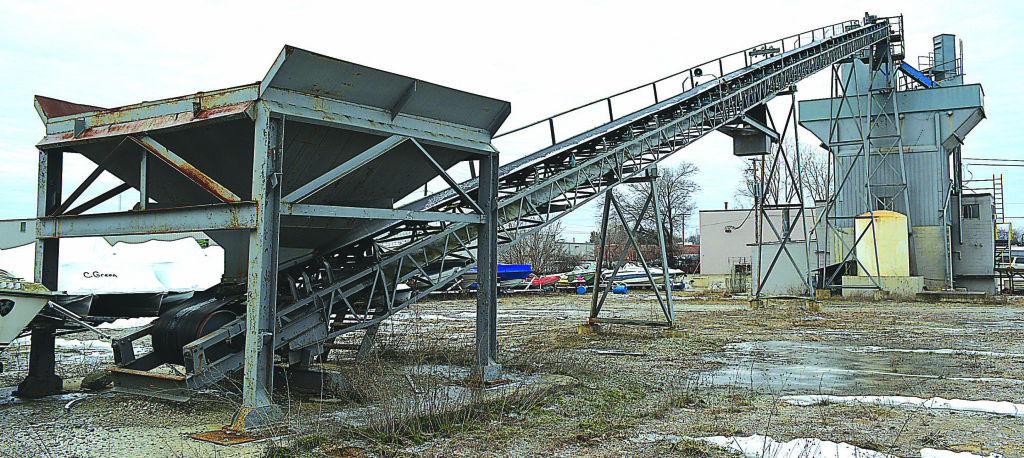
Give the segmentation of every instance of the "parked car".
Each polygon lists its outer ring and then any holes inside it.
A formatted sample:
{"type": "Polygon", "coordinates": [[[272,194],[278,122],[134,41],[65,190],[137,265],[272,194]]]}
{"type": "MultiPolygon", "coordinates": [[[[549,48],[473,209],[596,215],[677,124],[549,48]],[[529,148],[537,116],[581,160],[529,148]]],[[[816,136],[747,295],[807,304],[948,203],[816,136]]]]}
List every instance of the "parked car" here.
{"type": "Polygon", "coordinates": [[[1011,257],[1010,267],[1014,269],[1024,269],[1024,257],[1013,257],[1012,259],[1011,257]]]}

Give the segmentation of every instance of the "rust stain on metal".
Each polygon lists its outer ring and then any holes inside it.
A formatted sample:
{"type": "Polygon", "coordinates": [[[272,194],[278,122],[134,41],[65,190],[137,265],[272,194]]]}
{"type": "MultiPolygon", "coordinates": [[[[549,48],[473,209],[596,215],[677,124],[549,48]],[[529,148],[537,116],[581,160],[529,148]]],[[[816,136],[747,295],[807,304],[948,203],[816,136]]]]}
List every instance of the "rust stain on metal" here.
{"type": "Polygon", "coordinates": [[[239,106],[243,107],[242,111],[252,103],[248,102],[243,104],[238,104],[228,105],[204,109],[194,116],[192,120],[195,121],[215,118],[227,114],[233,114],[239,112],[239,106]]]}
{"type": "Polygon", "coordinates": [[[132,136],[131,139],[137,144],[142,147],[204,189],[212,194],[224,203],[231,203],[241,201],[232,192],[186,161],[182,160],[177,160],[164,154],[145,141],[132,136]]]}
{"type": "Polygon", "coordinates": [[[220,445],[230,446],[254,441],[262,438],[262,436],[238,433],[224,429],[211,431],[187,435],[189,437],[198,440],[204,441],[220,445]]]}
{"type": "Polygon", "coordinates": [[[34,99],[47,118],[55,118],[80,114],[108,110],[105,108],[88,105],[69,102],[39,95],[36,95],[34,99]]]}
{"type": "Polygon", "coordinates": [[[166,128],[183,125],[193,121],[199,121],[235,115],[244,113],[252,105],[251,101],[237,104],[205,109],[194,117],[190,113],[178,113],[159,116],[132,121],[88,127],[76,138],[73,131],[48,134],[40,143],[40,145],[47,145],[85,140],[89,140],[126,135],[137,134],[143,132],[151,132],[166,128]]]}

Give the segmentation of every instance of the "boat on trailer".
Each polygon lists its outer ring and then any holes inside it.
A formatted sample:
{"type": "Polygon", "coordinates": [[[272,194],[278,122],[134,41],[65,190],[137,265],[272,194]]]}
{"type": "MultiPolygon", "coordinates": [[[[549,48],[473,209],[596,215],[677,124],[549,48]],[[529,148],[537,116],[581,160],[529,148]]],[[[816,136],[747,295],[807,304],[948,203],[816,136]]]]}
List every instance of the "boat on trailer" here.
{"type": "Polygon", "coordinates": [[[48,302],[54,294],[41,284],[32,282],[26,282],[9,274],[5,271],[0,270],[0,353],[13,341],[18,338],[26,327],[48,302]]]}
{"type": "MultiPolygon", "coordinates": [[[[602,272],[602,281],[610,281],[613,283],[618,283],[641,286],[650,284],[647,271],[644,270],[643,266],[633,263],[625,263],[613,277],[611,271],[602,272]]],[[[685,271],[678,269],[669,268],[668,272],[670,283],[674,285],[679,283],[681,277],[685,276],[685,271]]],[[[658,267],[649,267],[651,277],[653,277],[655,282],[660,284],[663,280],[664,270],[658,267]]]]}

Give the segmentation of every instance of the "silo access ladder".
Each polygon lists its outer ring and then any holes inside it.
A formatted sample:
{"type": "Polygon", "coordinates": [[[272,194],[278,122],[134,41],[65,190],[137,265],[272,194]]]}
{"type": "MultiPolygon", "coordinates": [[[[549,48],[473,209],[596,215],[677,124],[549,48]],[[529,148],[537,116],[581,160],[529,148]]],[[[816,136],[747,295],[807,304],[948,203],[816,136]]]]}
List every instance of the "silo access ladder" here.
{"type": "MultiPolygon", "coordinates": [[[[534,128],[549,128],[552,145],[499,168],[498,189],[499,244],[504,247],[548,225],[615,186],[645,173],[646,169],[711,132],[730,124],[758,122],[746,115],[805,78],[870,47],[889,53],[902,39],[901,20],[868,16],[862,21],[845,21],[749,48],[494,137],[496,138],[534,128]],[[567,139],[556,140],[555,121],[601,105],[607,104],[610,121],[567,139]],[[653,93],[655,103],[629,114],[615,117],[612,99],[641,92],[653,93]],[[694,84],[701,76],[714,76],[710,82],[694,84]],[[659,99],[659,90],[677,95],[659,99]]],[[[476,266],[473,251],[477,225],[469,223],[406,221],[382,221],[371,229],[349,235],[317,250],[317,254],[281,262],[275,349],[291,367],[305,368],[326,350],[339,347],[332,342],[341,335],[364,330],[362,352],[366,350],[381,322],[476,266]],[[420,286],[407,298],[395,293],[399,285],[414,281],[420,286]],[[455,266],[445,260],[452,258],[462,258],[455,266]]],[[[136,358],[132,343],[150,333],[149,327],[115,342],[115,385],[118,390],[170,399],[187,399],[193,390],[215,383],[244,366],[244,314],[202,337],[170,348],[182,348],[182,358],[154,351],[136,358]],[[175,364],[176,373],[156,375],[155,368],[169,362],[175,364]]],[[[454,190],[448,189],[400,207],[404,210],[425,210],[463,213],[472,211],[454,190]]],[[[222,298],[209,298],[190,307],[226,307],[244,305],[244,295],[222,298]]],[[[474,178],[458,185],[466,194],[475,194],[480,179],[474,178]]]]}

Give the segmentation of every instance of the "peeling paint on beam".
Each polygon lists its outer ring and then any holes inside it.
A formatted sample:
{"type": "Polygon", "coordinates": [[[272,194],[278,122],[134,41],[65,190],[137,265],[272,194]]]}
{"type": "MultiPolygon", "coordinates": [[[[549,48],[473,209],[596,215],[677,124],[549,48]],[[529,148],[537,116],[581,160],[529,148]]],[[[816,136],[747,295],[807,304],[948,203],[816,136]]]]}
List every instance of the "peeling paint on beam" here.
{"type": "Polygon", "coordinates": [[[37,238],[44,239],[71,237],[168,233],[232,229],[251,229],[255,227],[256,210],[252,201],[239,203],[207,205],[166,209],[38,218],[37,223],[37,238]]]}

